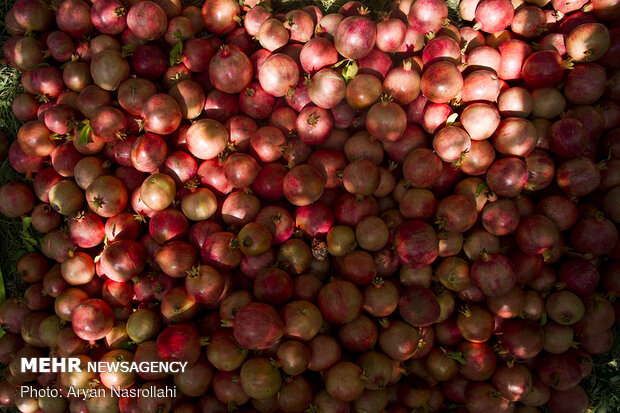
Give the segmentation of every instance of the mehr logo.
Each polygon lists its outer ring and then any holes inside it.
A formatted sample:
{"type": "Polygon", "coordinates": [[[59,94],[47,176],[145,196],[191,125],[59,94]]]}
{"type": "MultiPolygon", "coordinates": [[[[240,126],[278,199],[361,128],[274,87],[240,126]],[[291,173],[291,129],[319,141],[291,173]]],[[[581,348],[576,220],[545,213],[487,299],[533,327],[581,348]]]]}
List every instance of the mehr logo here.
{"type": "Polygon", "coordinates": [[[126,372],[145,373],[163,373],[174,374],[184,372],[188,362],[165,362],[161,361],[141,362],[131,362],[127,361],[115,362],[104,362],[92,361],[82,365],[80,358],[74,357],[65,358],[39,357],[41,358],[21,359],[21,370],[25,372],[38,373],[59,373],[76,372],[81,373],[85,367],[86,371],[98,373],[117,372],[128,373],[126,372]]]}

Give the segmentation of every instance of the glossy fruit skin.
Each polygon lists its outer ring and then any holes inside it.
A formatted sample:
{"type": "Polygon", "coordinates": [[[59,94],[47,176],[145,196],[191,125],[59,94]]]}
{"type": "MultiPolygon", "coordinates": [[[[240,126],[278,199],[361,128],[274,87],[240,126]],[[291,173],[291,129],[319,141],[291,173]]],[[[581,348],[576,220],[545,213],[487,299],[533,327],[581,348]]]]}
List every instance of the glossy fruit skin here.
{"type": "Polygon", "coordinates": [[[122,211],[126,206],[128,198],[127,192],[125,186],[119,179],[109,175],[104,175],[95,179],[86,189],[86,198],[89,208],[98,215],[102,217],[111,217],[116,215],[122,211]]]}
{"type": "Polygon", "coordinates": [[[287,55],[281,53],[277,53],[267,57],[258,71],[258,79],[260,84],[263,89],[272,95],[278,97],[286,95],[287,91],[296,85],[299,79],[299,69],[294,60],[287,55]]]}
{"type": "Polygon", "coordinates": [[[570,32],[566,39],[566,48],[568,56],[572,58],[574,62],[590,62],[598,60],[610,47],[610,34],[608,29],[601,23],[586,23],[576,27],[570,32]]]}
{"type": "Polygon", "coordinates": [[[169,95],[165,94],[155,94],[146,100],[141,110],[141,116],[144,120],[144,128],[146,131],[161,135],[166,135],[175,131],[180,125],[182,118],[181,111],[179,105],[175,99],[169,95]]]}
{"type": "Polygon", "coordinates": [[[190,365],[197,361],[200,356],[200,337],[195,327],[189,324],[176,324],[168,327],[161,332],[157,339],[157,353],[162,360],[169,361],[187,361],[190,365]]]}
{"type": "Polygon", "coordinates": [[[495,358],[491,356],[492,348],[486,343],[471,343],[463,340],[457,347],[457,351],[460,351],[467,363],[459,367],[459,372],[469,380],[478,381],[488,380],[492,375],[495,370],[497,362],[495,358]]]}
{"type": "Polygon", "coordinates": [[[421,90],[424,96],[429,100],[436,103],[446,103],[456,97],[463,87],[463,78],[460,72],[453,63],[445,61],[441,61],[433,64],[426,69],[423,74],[421,80],[421,90]]]}
{"type": "Polygon", "coordinates": [[[531,54],[524,62],[522,70],[522,76],[525,81],[533,89],[556,85],[563,77],[564,68],[561,56],[557,52],[550,50],[543,50],[531,54]]]}
{"type": "Polygon", "coordinates": [[[90,299],[83,302],[75,308],[71,317],[72,325],[78,337],[88,341],[94,341],[103,338],[112,328],[114,322],[112,310],[109,305],[102,300],[96,299],[90,299]]]}
{"type": "Polygon", "coordinates": [[[440,29],[443,22],[448,16],[448,9],[446,4],[440,1],[428,0],[418,0],[410,2],[410,8],[404,12],[408,14],[408,21],[412,30],[423,35],[430,32],[436,32],[440,29]]]}
{"type": "Polygon", "coordinates": [[[209,73],[212,84],[218,89],[226,93],[238,93],[244,90],[250,83],[253,74],[250,59],[241,51],[235,48],[229,48],[224,46],[211,60],[209,67],[209,73]]]}
{"type": "Polygon", "coordinates": [[[47,156],[52,153],[56,146],[56,142],[51,139],[52,132],[45,126],[44,122],[37,120],[26,122],[19,130],[17,136],[17,141],[20,147],[27,155],[34,156],[47,156]]]}
{"type": "Polygon", "coordinates": [[[499,196],[512,197],[517,196],[526,185],[528,177],[526,164],[518,158],[514,157],[508,157],[495,161],[489,168],[487,172],[487,183],[490,189],[499,196]]]}
{"type": "Polygon", "coordinates": [[[219,122],[209,119],[202,119],[193,124],[189,129],[186,136],[187,142],[187,146],[191,154],[200,159],[210,159],[215,158],[218,154],[224,150],[228,138],[226,128],[219,122]]]}
{"type": "Polygon", "coordinates": [[[118,10],[123,8],[123,4],[119,1],[111,0],[98,2],[91,7],[91,20],[95,28],[101,33],[113,35],[120,34],[126,27],[126,14],[124,10],[118,10]]]}
{"type": "Polygon", "coordinates": [[[514,15],[514,9],[508,1],[504,0],[482,0],[475,9],[475,18],[480,27],[480,29],[488,33],[494,33],[503,30],[512,22],[514,15]]]}
{"type": "Polygon", "coordinates": [[[125,282],[132,278],[140,273],[146,264],[146,254],[142,245],[135,241],[125,240],[119,240],[108,245],[104,250],[101,257],[101,268],[104,274],[109,278],[118,282],[125,282]]]}
{"type": "Polygon", "coordinates": [[[235,19],[240,13],[240,8],[238,4],[233,1],[223,0],[220,0],[204,4],[201,9],[203,22],[207,30],[216,34],[226,34],[232,31],[237,25],[235,19]]]}
{"type": "Polygon", "coordinates": [[[323,192],[326,178],[316,167],[307,164],[293,167],[284,177],[283,184],[284,194],[287,200],[294,205],[300,206],[304,206],[318,200],[323,192]]]}
{"type": "Polygon", "coordinates": [[[359,59],[364,57],[370,53],[376,41],[376,28],[374,23],[364,16],[350,16],[341,21],[334,34],[334,44],[337,51],[348,59],[359,59]]]}
{"type": "Polygon", "coordinates": [[[366,118],[366,128],[371,135],[383,142],[392,142],[398,140],[404,133],[407,125],[406,118],[406,114],[402,108],[397,104],[393,102],[378,102],[371,107],[366,118]]]}

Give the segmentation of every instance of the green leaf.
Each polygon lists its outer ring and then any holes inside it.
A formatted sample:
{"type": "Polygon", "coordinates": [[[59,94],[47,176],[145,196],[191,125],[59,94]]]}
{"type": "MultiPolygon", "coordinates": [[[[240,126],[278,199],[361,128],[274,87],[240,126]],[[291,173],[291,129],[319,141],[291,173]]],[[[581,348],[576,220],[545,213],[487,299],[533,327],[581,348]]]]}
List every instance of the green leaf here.
{"type": "Polygon", "coordinates": [[[31,224],[31,218],[29,217],[24,217],[22,221],[22,231],[26,231],[30,228],[31,224]]]}
{"type": "Polygon", "coordinates": [[[78,143],[82,145],[87,145],[90,139],[91,135],[91,128],[89,123],[85,122],[84,122],[80,125],[82,125],[81,129],[79,130],[79,134],[78,143]]]}
{"type": "Polygon", "coordinates": [[[479,184],[476,191],[476,196],[479,196],[487,187],[487,185],[483,182],[479,184]]]}
{"type": "Polygon", "coordinates": [[[175,30],[173,33],[173,35],[179,39],[181,39],[183,37],[181,32],[179,30],[175,30]]]}
{"type": "Polygon", "coordinates": [[[119,347],[121,349],[132,351],[134,351],[136,347],[136,343],[132,341],[125,341],[120,344],[119,347]]]}
{"type": "Polygon", "coordinates": [[[351,60],[345,66],[342,71],[342,74],[345,79],[345,81],[348,81],[352,79],[357,75],[358,71],[358,66],[355,62],[355,61],[351,60]]]}
{"type": "Polygon", "coordinates": [[[29,243],[25,243],[25,247],[27,251],[27,252],[32,253],[36,252],[35,251],[34,247],[30,244],[29,243]]]}
{"type": "MultiPolygon", "coordinates": [[[[6,297],[6,295],[3,277],[2,271],[0,269],[0,304],[1,304],[5,301],[6,297]]],[[[0,336],[1,338],[4,334],[5,333],[3,329],[0,329],[0,336]]]]}
{"type": "Polygon", "coordinates": [[[448,355],[446,356],[454,360],[463,365],[465,365],[468,363],[467,362],[463,357],[461,352],[449,352],[445,354],[448,355]]]}
{"type": "Polygon", "coordinates": [[[38,240],[34,238],[29,235],[23,236],[23,238],[25,242],[26,248],[28,245],[33,246],[38,246],[39,242],[38,240]]]}
{"type": "Polygon", "coordinates": [[[11,257],[11,261],[17,261],[27,253],[27,250],[25,249],[18,249],[11,257]]]}
{"type": "Polygon", "coordinates": [[[50,64],[45,62],[43,62],[38,64],[33,68],[37,69],[35,68],[40,68],[50,66],[50,64]]]}
{"type": "Polygon", "coordinates": [[[70,61],[67,61],[60,66],[60,69],[64,69],[65,68],[71,63],[72,63],[72,60],[68,60],[70,61]]]}
{"type": "Polygon", "coordinates": [[[38,245],[38,240],[26,233],[22,235],[22,239],[28,244],[33,245],[38,245]]]}
{"type": "Polygon", "coordinates": [[[170,66],[172,66],[180,62],[182,55],[183,49],[183,45],[182,41],[178,41],[176,45],[171,49],[170,54],[169,62],[170,66]]]}
{"type": "Polygon", "coordinates": [[[122,47],[122,53],[123,57],[127,57],[133,55],[136,49],[135,45],[131,44],[127,44],[122,47]]]}

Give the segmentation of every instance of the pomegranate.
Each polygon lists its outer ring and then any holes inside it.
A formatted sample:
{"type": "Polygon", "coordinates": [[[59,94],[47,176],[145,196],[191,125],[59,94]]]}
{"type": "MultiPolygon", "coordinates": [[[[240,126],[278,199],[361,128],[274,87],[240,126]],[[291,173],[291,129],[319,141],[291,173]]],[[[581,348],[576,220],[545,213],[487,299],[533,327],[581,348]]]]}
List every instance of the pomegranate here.
{"type": "Polygon", "coordinates": [[[410,2],[410,9],[405,11],[407,15],[410,27],[416,32],[423,34],[431,32],[437,32],[444,25],[448,15],[448,10],[447,6],[444,2],[432,0],[417,0],[410,2]]]}
{"type": "Polygon", "coordinates": [[[104,337],[112,328],[114,320],[112,310],[109,305],[102,300],[98,299],[89,299],[84,301],[75,308],[71,316],[72,326],[77,336],[84,340],[93,342],[104,337]]]}
{"type": "Polygon", "coordinates": [[[446,61],[439,61],[429,66],[422,75],[421,82],[421,90],[424,96],[432,102],[439,103],[445,103],[455,98],[459,93],[463,87],[463,78],[460,72],[453,63],[446,61]]]}
{"type": "Polygon", "coordinates": [[[377,33],[375,24],[369,19],[363,15],[348,16],[339,23],[334,34],[334,45],[337,51],[346,58],[351,59],[359,59],[364,57],[369,54],[375,44],[377,33]]]}
{"type": "Polygon", "coordinates": [[[249,349],[264,349],[269,347],[275,342],[281,338],[284,333],[282,320],[275,310],[271,306],[261,303],[249,303],[239,309],[236,314],[233,326],[233,332],[236,340],[243,346],[249,349]]]}

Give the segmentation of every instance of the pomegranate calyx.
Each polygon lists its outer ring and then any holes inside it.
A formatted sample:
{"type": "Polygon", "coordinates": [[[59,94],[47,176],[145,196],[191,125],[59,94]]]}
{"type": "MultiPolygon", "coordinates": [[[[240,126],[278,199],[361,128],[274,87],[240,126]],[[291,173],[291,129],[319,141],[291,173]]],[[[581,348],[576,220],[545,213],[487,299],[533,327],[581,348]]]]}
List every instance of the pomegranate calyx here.
{"type": "Polygon", "coordinates": [[[326,261],[329,257],[329,255],[326,242],[318,240],[314,237],[312,240],[312,245],[311,250],[314,257],[318,261],[322,262],[326,261]]]}
{"type": "Polygon", "coordinates": [[[194,266],[189,270],[187,272],[187,277],[193,279],[197,278],[200,274],[200,267],[198,266],[194,266]]]}
{"type": "Polygon", "coordinates": [[[390,18],[391,14],[391,11],[380,11],[376,13],[377,15],[377,20],[380,21],[386,21],[390,18]]]}
{"type": "Polygon", "coordinates": [[[105,206],[105,201],[103,197],[99,196],[95,196],[91,202],[90,201],[90,206],[96,211],[100,209],[104,204],[105,206]]]}
{"type": "Polygon", "coordinates": [[[303,412],[306,413],[318,413],[318,407],[316,405],[312,404],[310,404],[308,408],[303,412]]]}
{"type": "Polygon", "coordinates": [[[295,24],[292,18],[293,17],[290,17],[283,22],[283,26],[287,29],[290,30],[295,24]]]}
{"type": "Polygon", "coordinates": [[[446,218],[445,217],[441,217],[436,219],[435,223],[438,227],[440,231],[445,231],[448,223],[446,218]]]}
{"type": "Polygon", "coordinates": [[[145,120],[141,119],[135,119],[135,121],[137,124],[140,132],[142,132],[144,129],[146,122],[145,120]]]}
{"type": "Polygon", "coordinates": [[[269,359],[269,360],[272,367],[276,368],[276,369],[281,367],[281,364],[276,360],[272,358],[269,359]]]}
{"type": "Polygon", "coordinates": [[[548,31],[549,31],[549,29],[546,23],[540,24],[542,25],[537,26],[536,31],[537,35],[539,36],[548,31]]]}
{"type": "Polygon", "coordinates": [[[393,99],[391,95],[388,90],[388,92],[381,95],[380,98],[381,103],[385,106],[389,103],[393,101],[393,99]]]}
{"type": "Polygon", "coordinates": [[[553,257],[553,251],[550,249],[548,248],[544,250],[541,255],[542,255],[544,263],[545,262],[549,262],[553,257]]]}
{"type": "Polygon", "coordinates": [[[193,178],[186,182],[186,183],[184,186],[184,188],[190,190],[190,192],[194,192],[198,187],[199,186],[199,182],[197,178],[193,178]]]}
{"type": "Polygon", "coordinates": [[[137,213],[133,215],[134,220],[141,223],[146,223],[146,218],[141,214],[137,213]]]}
{"type": "Polygon", "coordinates": [[[312,112],[308,117],[307,121],[308,125],[312,126],[316,126],[321,116],[316,114],[316,112],[312,112]]]}
{"type": "Polygon", "coordinates": [[[451,166],[455,168],[453,169],[458,169],[461,165],[462,163],[468,155],[469,151],[467,148],[466,150],[462,151],[459,157],[456,161],[451,162],[451,166]]]}
{"type": "Polygon", "coordinates": [[[378,320],[380,326],[385,329],[389,327],[390,326],[390,322],[389,321],[386,317],[383,317],[378,320]]]}
{"type": "Polygon", "coordinates": [[[470,308],[466,305],[464,305],[460,308],[459,312],[464,316],[468,318],[471,317],[471,312],[470,308]]]}

